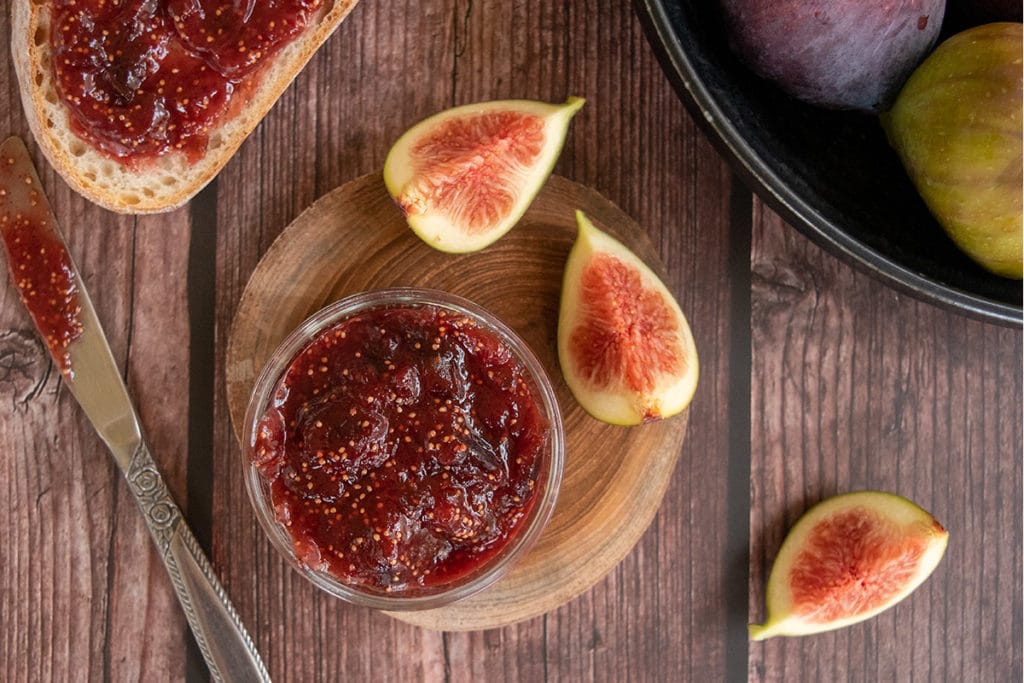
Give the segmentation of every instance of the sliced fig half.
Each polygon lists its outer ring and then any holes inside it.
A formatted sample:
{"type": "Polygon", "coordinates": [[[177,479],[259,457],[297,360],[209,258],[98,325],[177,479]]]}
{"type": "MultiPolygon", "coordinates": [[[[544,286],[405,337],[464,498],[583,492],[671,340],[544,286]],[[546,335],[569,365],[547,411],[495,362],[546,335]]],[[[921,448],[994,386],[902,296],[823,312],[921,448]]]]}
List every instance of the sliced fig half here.
{"type": "Polygon", "coordinates": [[[570,253],[563,278],[558,329],[558,356],[566,383],[581,406],[595,418],[612,424],[631,425],[675,415],[688,407],[696,388],[699,372],[696,348],[689,325],[674,297],[657,275],[623,244],[596,228],[584,214],[577,210],[578,236],[570,253]]]}
{"type": "Polygon", "coordinates": [[[767,621],[761,625],[751,625],[749,630],[753,641],[771,637],[808,635],[841,628],[867,619],[900,602],[929,577],[942,558],[948,542],[948,532],[932,515],[905,498],[884,492],[864,491],[832,497],[811,508],[790,530],[773,565],[767,587],[767,621]]]}
{"type": "Polygon", "coordinates": [[[384,164],[384,180],[389,192],[403,211],[412,230],[428,244],[441,251],[461,253],[479,250],[496,241],[518,222],[550,174],[562,148],[570,119],[585,104],[583,99],[571,97],[563,106],[525,100],[492,101],[462,106],[441,112],[413,126],[392,147],[384,164]]]}

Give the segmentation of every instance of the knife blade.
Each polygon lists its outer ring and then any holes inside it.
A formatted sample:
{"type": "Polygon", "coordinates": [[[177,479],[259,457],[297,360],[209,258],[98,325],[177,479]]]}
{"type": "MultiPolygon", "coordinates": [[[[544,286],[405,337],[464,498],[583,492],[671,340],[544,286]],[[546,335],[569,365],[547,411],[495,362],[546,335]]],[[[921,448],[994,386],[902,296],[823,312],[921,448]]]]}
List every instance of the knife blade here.
{"type": "Polygon", "coordinates": [[[173,500],[150,452],[137,414],[87,292],[67,248],[24,143],[15,136],[0,144],[0,230],[8,257],[7,262],[13,281],[65,382],[122,470],[160,553],[197,642],[215,681],[270,681],[269,675],[256,649],[206,557],[173,500]]]}

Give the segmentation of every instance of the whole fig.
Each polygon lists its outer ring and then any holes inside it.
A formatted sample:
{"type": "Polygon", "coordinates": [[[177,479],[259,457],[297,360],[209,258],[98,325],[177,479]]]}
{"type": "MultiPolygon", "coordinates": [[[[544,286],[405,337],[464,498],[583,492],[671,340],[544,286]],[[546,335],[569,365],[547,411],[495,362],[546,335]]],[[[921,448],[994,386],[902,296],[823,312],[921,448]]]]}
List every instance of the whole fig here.
{"type": "Polygon", "coordinates": [[[922,198],[954,242],[972,259],[995,274],[1018,279],[1022,278],[1022,182],[1022,23],[995,23],[969,29],[944,41],[910,77],[891,110],[881,117],[884,128],[922,198]]]}
{"type": "Polygon", "coordinates": [[[721,0],[731,44],[735,52],[759,75],[774,82],[793,96],[810,103],[832,108],[877,112],[886,109],[903,83],[937,39],[945,9],[945,0],[894,0],[887,2],[866,2],[862,0],[721,0]]]}

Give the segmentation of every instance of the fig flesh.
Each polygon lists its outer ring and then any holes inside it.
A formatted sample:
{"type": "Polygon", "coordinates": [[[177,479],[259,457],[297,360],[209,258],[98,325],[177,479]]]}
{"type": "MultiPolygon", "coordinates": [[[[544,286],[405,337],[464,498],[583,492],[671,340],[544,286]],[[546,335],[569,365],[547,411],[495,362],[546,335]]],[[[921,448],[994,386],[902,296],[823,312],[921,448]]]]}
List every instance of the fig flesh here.
{"type": "Polygon", "coordinates": [[[956,245],[981,266],[998,275],[1018,279],[1022,277],[1022,98],[1022,25],[1018,23],[995,23],[969,29],[945,40],[911,76],[890,111],[881,118],[890,141],[925,203],[956,245]]]}
{"type": "Polygon", "coordinates": [[[411,229],[429,245],[441,251],[457,253],[477,251],[496,241],[519,221],[550,174],[563,146],[570,119],[584,105],[584,100],[571,96],[565,104],[557,105],[525,100],[492,101],[462,106],[441,112],[413,126],[391,148],[384,165],[384,180],[389,192],[404,213],[411,229]]]}
{"type": "Polygon", "coordinates": [[[767,587],[768,620],[763,624],[749,626],[753,641],[771,637],[808,635],[841,628],[867,619],[898,603],[928,578],[940,562],[948,543],[948,531],[928,513],[909,500],[893,494],[875,491],[862,491],[832,497],[811,508],[790,530],[773,565],[767,587]]]}
{"type": "Polygon", "coordinates": [[[582,212],[577,211],[578,236],[568,258],[563,279],[558,328],[558,356],[566,383],[581,406],[596,419],[613,424],[631,425],[675,415],[688,407],[697,385],[699,371],[696,347],[687,321],[674,297],[657,275],[623,244],[596,228],[582,212]]]}

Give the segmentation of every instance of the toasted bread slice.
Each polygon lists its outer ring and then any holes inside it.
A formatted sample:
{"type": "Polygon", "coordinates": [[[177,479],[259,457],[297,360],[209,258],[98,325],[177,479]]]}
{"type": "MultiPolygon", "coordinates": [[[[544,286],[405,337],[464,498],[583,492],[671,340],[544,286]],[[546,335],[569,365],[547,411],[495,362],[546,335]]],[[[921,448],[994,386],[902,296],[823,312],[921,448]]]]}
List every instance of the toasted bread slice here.
{"type": "Polygon", "coordinates": [[[243,105],[230,107],[210,133],[207,149],[196,163],[181,153],[171,152],[147,161],[139,168],[131,168],[95,149],[71,130],[69,113],[56,90],[51,62],[50,38],[51,22],[50,4],[44,0],[16,0],[12,5],[12,31],[11,48],[23,104],[31,130],[47,159],[75,190],[100,205],[117,212],[136,214],[165,212],[181,206],[212,180],[265,115],[319,47],[350,12],[358,0],[326,0],[307,28],[249,77],[256,79],[251,95],[243,105]]]}

